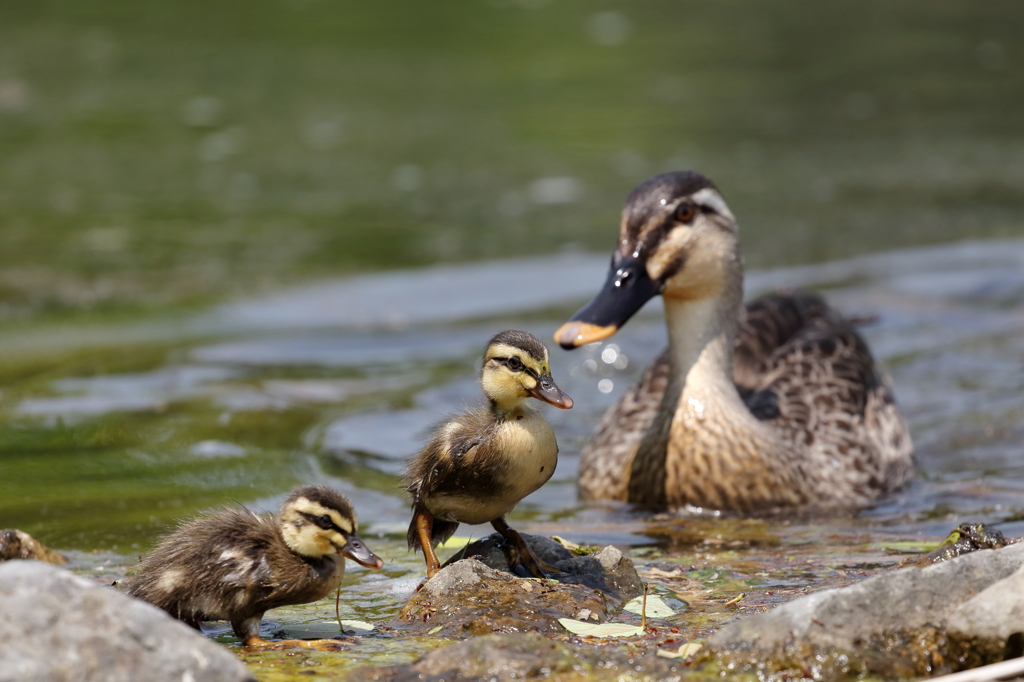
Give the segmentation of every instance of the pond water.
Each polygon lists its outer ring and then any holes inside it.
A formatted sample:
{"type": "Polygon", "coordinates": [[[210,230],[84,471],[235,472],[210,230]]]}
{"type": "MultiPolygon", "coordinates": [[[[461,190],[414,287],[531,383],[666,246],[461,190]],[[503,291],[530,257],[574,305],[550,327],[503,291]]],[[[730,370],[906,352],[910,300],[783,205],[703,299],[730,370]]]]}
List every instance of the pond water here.
{"type": "MultiPolygon", "coordinates": [[[[401,540],[409,515],[396,475],[434,423],[480,398],[474,378],[484,342],[501,328],[524,327],[546,339],[601,284],[622,201],[633,186],[655,172],[691,168],[714,178],[739,220],[749,265],[747,295],[793,284],[821,289],[846,313],[879,315],[863,332],[890,371],[917,447],[920,474],[908,490],[852,518],[766,520],[648,517],[622,507],[578,504],[574,483],[580,449],[601,415],[662,348],[666,336],[656,301],[609,342],[570,353],[552,347],[554,378],[577,402],[572,411],[547,410],[562,446],[557,474],[511,516],[518,528],[631,548],[647,581],[690,604],[677,623],[699,634],[723,619],[880,570],[963,521],[990,521],[1012,536],[1024,534],[1024,140],[1021,134],[1024,11],[1018,0],[966,3],[872,0],[736,2],[509,0],[445,3],[340,0],[0,2],[0,527],[20,527],[72,557],[74,571],[114,579],[178,519],[230,502],[271,510],[298,482],[328,481],[353,498],[369,544],[389,562],[382,573],[353,569],[342,596],[349,617],[386,622],[424,570],[401,540]]],[[[294,665],[346,666],[405,661],[441,643],[433,639],[393,641],[381,633],[364,638],[343,663],[308,654],[294,665]]],[[[325,603],[270,615],[268,633],[294,626],[324,628],[334,609],[325,603]]],[[[247,659],[266,681],[296,672],[269,653],[247,659]]]]}
{"type": "MultiPolygon", "coordinates": [[[[65,371],[8,386],[2,394],[4,478],[0,484],[0,525],[20,527],[74,558],[75,570],[107,579],[117,576],[172,523],[198,510],[233,501],[258,509],[274,509],[293,484],[324,480],[348,494],[360,515],[362,534],[387,563],[382,573],[354,569],[342,599],[347,617],[379,622],[393,616],[423,574],[421,557],[408,553],[402,540],[410,511],[396,484],[404,459],[421,445],[432,424],[480,400],[476,377],[482,344],[501,328],[526,328],[545,339],[603,279],[605,256],[567,255],[354,277],[227,303],[193,316],[92,328],[87,336],[52,340],[70,360],[65,371]],[[513,281],[522,283],[514,297],[488,301],[473,294],[452,298],[454,290],[499,291],[513,281]],[[73,359],[82,354],[109,370],[78,374],[73,359]]],[[[577,401],[572,411],[546,410],[562,449],[553,480],[521,503],[509,520],[522,530],[560,535],[573,542],[631,547],[646,571],[682,566],[706,586],[706,595],[680,593],[691,604],[744,589],[751,604],[768,603],[848,580],[897,561],[894,553],[936,542],[962,521],[994,522],[1006,535],[1024,535],[1024,241],[1008,240],[902,250],[817,265],[750,272],[746,281],[749,295],[785,284],[821,289],[842,311],[879,317],[862,331],[890,372],[916,444],[920,474],[908,489],[857,516],[828,519],[750,520],[646,516],[617,505],[584,505],[576,501],[575,482],[579,450],[604,411],[663,347],[666,336],[657,301],[610,340],[571,352],[552,347],[553,377],[577,401]]],[[[404,662],[440,642],[425,639],[396,646],[390,638],[371,636],[354,648],[345,665],[404,662]]],[[[270,614],[268,632],[318,631],[332,627],[333,602],[270,614]]],[[[711,610],[695,621],[695,610],[681,621],[706,626],[735,615],[711,610]]],[[[34,344],[36,334],[7,334],[9,347],[34,344]]],[[[481,537],[489,527],[462,527],[460,536],[481,537]]],[[[316,654],[307,654],[301,665],[326,665],[316,654]]],[[[228,644],[234,639],[222,628],[212,632],[228,644]]]]}

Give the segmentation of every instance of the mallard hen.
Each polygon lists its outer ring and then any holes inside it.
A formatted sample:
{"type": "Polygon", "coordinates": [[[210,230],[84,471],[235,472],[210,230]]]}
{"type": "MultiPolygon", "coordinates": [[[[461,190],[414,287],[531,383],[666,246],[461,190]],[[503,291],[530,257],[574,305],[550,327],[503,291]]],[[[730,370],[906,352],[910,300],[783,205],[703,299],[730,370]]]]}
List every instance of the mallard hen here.
{"type": "Polygon", "coordinates": [[[648,368],[639,382],[606,414],[580,457],[580,492],[585,499],[613,499],[659,507],[752,511],[805,507],[862,507],[904,486],[914,476],[913,449],[907,427],[895,403],[887,377],[877,367],[864,340],[851,323],[812,293],[776,293],[743,305],[743,269],[735,219],[718,190],[707,178],[693,172],[676,172],[653,177],[633,190],[622,212],[619,243],[612,257],[611,271],[601,292],[556,332],[554,340],[567,349],[609,337],[655,294],[663,296],[670,348],[648,368]]]}

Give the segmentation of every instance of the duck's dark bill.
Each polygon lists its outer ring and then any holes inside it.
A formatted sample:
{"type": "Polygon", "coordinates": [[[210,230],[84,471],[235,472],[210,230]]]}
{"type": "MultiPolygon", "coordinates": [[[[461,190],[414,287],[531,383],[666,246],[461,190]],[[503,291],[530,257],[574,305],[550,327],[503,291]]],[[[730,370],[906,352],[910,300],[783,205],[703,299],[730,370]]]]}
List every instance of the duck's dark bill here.
{"type": "Polygon", "coordinates": [[[573,407],[574,403],[572,399],[558,388],[550,377],[544,375],[535,388],[530,391],[530,395],[538,399],[563,409],[569,409],[573,407]]]}
{"type": "Polygon", "coordinates": [[[607,338],[612,335],[623,325],[651,298],[660,292],[661,284],[648,276],[644,263],[632,258],[622,258],[616,263],[614,259],[605,285],[597,296],[557,330],[554,337],[555,341],[564,348],[569,349],[607,338]]]}
{"type": "Polygon", "coordinates": [[[357,535],[352,535],[347,538],[347,544],[341,549],[339,553],[368,568],[379,569],[384,565],[383,561],[369,550],[357,535]]]}

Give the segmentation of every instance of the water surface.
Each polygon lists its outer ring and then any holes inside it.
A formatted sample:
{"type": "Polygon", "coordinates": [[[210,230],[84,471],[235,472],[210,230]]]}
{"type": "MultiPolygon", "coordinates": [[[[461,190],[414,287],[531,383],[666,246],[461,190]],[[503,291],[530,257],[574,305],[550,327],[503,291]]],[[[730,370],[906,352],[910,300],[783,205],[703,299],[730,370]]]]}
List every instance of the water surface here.
{"type": "MultiPolygon", "coordinates": [[[[49,349],[67,360],[54,371],[10,382],[0,397],[3,425],[0,431],[0,526],[20,527],[73,558],[73,570],[105,580],[116,578],[177,519],[226,503],[273,510],[295,484],[326,481],[351,497],[361,518],[361,533],[388,564],[382,573],[353,569],[343,594],[344,616],[381,623],[394,616],[423,574],[421,559],[403,547],[409,506],[397,483],[405,459],[422,445],[433,424],[481,399],[476,377],[481,350],[489,337],[504,328],[526,328],[546,339],[603,279],[605,256],[566,255],[347,278],[233,302],[190,316],[96,327],[83,339],[63,338],[49,349]],[[549,286],[524,285],[514,297],[484,305],[472,294],[440,309],[435,300],[453,286],[492,290],[517,274],[532,282],[540,272],[549,286]],[[89,357],[88,372],[74,360],[89,357]]],[[[750,272],[748,294],[788,284],[821,289],[844,312],[879,316],[863,332],[890,373],[917,447],[919,475],[908,489],[853,517],[738,521],[724,518],[651,517],[622,505],[583,505],[575,500],[579,451],[601,416],[667,341],[659,304],[655,302],[610,340],[571,352],[552,347],[553,377],[577,401],[572,411],[546,410],[561,445],[559,465],[551,481],[520,504],[509,520],[523,530],[559,535],[577,543],[630,547],[651,584],[690,604],[677,623],[701,635],[722,621],[827,586],[843,584],[893,564],[901,551],[936,542],[961,521],[989,521],[1009,535],[1024,535],[1024,371],[1024,241],[996,241],[896,251],[818,265],[750,272]],[[747,595],[743,608],[721,607],[738,593],[747,595]]],[[[442,641],[407,642],[382,632],[361,638],[344,661],[307,653],[287,668],[405,663],[442,641]]],[[[265,632],[314,636],[332,627],[333,602],[271,613],[265,632]]],[[[28,354],[34,332],[0,333],[0,342],[28,354]]],[[[246,658],[264,679],[273,679],[275,657],[246,658]]],[[[488,527],[462,527],[460,536],[481,537],[488,527]]],[[[221,625],[210,634],[231,645],[232,635],[221,625]]]]}

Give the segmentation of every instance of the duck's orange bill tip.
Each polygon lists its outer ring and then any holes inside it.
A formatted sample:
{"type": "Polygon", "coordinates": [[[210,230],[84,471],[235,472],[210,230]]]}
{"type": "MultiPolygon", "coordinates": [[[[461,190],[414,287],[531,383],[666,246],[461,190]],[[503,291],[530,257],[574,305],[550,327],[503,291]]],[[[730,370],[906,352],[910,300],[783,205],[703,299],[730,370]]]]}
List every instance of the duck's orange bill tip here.
{"type": "Polygon", "coordinates": [[[562,400],[556,404],[558,408],[566,409],[570,409],[574,406],[574,402],[570,396],[564,395],[562,400]]]}
{"type": "Polygon", "coordinates": [[[600,326],[584,322],[571,321],[562,325],[554,334],[554,340],[565,349],[572,349],[589,343],[606,339],[618,331],[617,325],[600,326]]]}

